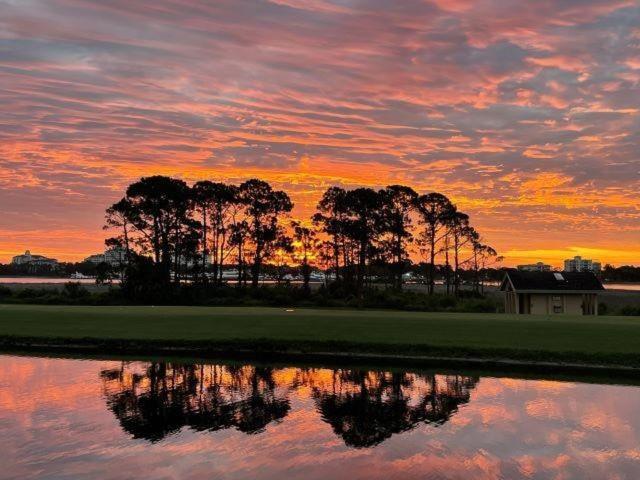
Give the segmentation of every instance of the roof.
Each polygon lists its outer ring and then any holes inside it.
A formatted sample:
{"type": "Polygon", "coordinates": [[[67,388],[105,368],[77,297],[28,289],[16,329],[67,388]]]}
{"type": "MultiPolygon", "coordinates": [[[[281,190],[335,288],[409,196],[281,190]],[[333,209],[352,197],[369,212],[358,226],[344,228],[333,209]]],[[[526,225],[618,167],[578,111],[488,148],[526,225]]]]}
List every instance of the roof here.
{"type": "Polygon", "coordinates": [[[515,291],[545,291],[584,292],[601,291],[605,289],[599,279],[592,272],[551,272],[523,271],[512,269],[508,269],[500,288],[501,291],[506,291],[509,280],[515,291]]]}

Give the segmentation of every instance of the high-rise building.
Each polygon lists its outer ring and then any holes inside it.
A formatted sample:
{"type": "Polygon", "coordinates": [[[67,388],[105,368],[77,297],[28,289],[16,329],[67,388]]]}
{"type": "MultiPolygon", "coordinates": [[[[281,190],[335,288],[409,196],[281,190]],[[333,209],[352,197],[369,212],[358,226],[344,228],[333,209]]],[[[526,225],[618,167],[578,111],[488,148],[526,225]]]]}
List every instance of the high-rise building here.
{"type": "Polygon", "coordinates": [[[104,253],[91,255],[83,260],[85,261],[83,262],[92,263],[96,265],[104,262],[114,267],[118,267],[122,266],[125,262],[125,249],[120,247],[112,247],[114,248],[107,249],[104,253]]]}
{"type": "Polygon", "coordinates": [[[564,271],[569,272],[590,272],[597,273],[601,271],[601,263],[590,259],[584,259],[580,256],[576,256],[572,259],[566,259],[564,262],[564,271]]]}

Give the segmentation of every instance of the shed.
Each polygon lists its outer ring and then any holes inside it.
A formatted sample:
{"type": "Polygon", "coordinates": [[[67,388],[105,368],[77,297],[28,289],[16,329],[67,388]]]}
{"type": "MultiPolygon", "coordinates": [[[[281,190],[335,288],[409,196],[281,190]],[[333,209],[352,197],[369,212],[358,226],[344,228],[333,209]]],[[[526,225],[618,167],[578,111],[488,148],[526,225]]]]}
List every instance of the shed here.
{"type": "Polygon", "coordinates": [[[599,279],[592,272],[534,272],[509,269],[506,273],[499,290],[505,293],[505,312],[514,314],[537,314],[556,315],[560,314],[589,315],[598,315],[598,303],[597,294],[605,289],[599,279]]]}

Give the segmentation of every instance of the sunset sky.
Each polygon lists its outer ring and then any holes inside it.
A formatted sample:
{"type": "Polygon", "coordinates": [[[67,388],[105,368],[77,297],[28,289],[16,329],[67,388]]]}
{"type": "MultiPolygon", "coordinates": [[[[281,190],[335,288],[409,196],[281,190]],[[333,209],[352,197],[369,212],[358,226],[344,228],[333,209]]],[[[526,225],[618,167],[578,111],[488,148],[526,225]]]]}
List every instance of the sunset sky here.
{"type": "Polygon", "coordinates": [[[421,192],[438,191],[451,197],[510,265],[540,259],[559,266],[563,258],[579,254],[613,264],[640,264],[640,2],[633,0],[400,0],[207,0],[0,0],[0,263],[27,249],[63,260],[76,260],[103,250],[103,209],[120,198],[127,184],[143,175],[166,174],[192,181],[207,179],[237,182],[258,176],[289,192],[296,204],[295,217],[309,217],[322,191],[331,185],[380,187],[401,182],[421,192]]]}

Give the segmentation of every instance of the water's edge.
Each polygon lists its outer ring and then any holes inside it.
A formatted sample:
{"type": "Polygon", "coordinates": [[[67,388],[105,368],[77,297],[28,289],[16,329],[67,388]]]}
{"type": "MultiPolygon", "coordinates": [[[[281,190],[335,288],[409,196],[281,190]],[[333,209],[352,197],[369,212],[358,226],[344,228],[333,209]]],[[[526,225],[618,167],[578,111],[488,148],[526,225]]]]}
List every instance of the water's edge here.
{"type": "Polygon", "coordinates": [[[227,359],[278,362],[297,362],[323,364],[383,365],[387,367],[431,367],[487,369],[512,373],[516,372],[547,375],[575,375],[607,378],[612,377],[640,382],[640,368],[632,364],[620,364],[586,356],[577,361],[572,359],[572,355],[546,356],[547,360],[538,360],[545,357],[541,352],[472,351],[434,348],[423,352],[412,352],[408,350],[401,354],[370,345],[366,350],[353,350],[347,345],[325,345],[307,344],[291,345],[256,342],[252,344],[229,343],[140,341],[109,339],[85,339],[39,338],[0,336],[0,353],[9,352],[63,355],[81,355],[98,357],[125,356],[166,356],[174,358],[227,359]],[[518,353],[512,356],[508,353],[518,353]]]}

